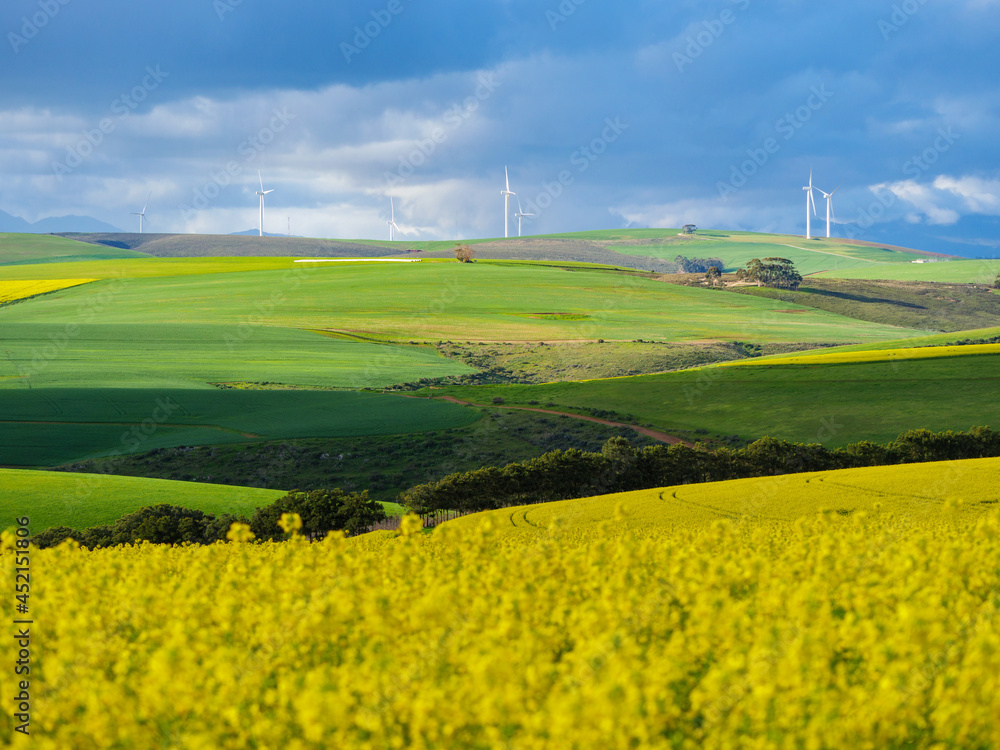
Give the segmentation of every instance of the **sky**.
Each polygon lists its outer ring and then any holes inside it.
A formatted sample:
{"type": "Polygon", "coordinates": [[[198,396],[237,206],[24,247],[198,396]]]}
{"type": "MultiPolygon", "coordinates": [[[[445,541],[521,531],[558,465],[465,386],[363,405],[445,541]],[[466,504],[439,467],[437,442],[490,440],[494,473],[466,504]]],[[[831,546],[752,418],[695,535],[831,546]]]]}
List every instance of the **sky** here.
{"type": "MultiPolygon", "coordinates": [[[[1000,254],[1000,0],[844,0],[822,3],[799,0],[640,0],[612,3],[595,0],[392,0],[352,1],[175,0],[171,3],[65,0],[6,0],[0,18],[0,210],[30,220],[69,214],[88,215],[133,232],[148,196],[146,231],[231,233],[258,226],[258,169],[266,190],[265,231],[322,237],[387,239],[392,195],[400,240],[481,238],[503,236],[505,168],[524,213],[524,234],[695,224],[705,228],[805,234],[809,169],[818,188],[833,194],[833,235],[977,257],[1000,254]]],[[[818,192],[813,233],[825,233],[826,202],[818,192]]]]}

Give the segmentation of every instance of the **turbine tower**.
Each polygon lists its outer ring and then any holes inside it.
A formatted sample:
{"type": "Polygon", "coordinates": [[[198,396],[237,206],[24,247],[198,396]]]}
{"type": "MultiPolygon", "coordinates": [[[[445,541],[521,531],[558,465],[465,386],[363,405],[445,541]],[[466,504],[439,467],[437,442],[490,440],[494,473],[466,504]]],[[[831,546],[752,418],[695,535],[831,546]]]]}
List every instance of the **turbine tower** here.
{"type": "Polygon", "coordinates": [[[826,237],[831,238],[831,218],[833,214],[832,203],[832,195],[841,187],[843,183],[830,193],[827,193],[821,189],[817,188],[822,194],[826,201],[826,224],[827,228],[826,237]]]}
{"type": "Polygon", "coordinates": [[[515,215],[518,221],[518,237],[521,237],[522,231],[522,221],[523,217],[530,216],[534,216],[534,213],[526,213],[522,211],[521,205],[518,197],[517,201],[518,205],[518,211],[515,215]]]}
{"type": "Polygon", "coordinates": [[[506,166],[505,165],[506,189],[500,192],[503,197],[504,195],[504,236],[506,239],[509,235],[509,218],[510,214],[509,207],[509,197],[517,195],[510,191],[509,178],[509,174],[506,166]]]}
{"type": "Polygon", "coordinates": [[[399,227],[396,224],[394,220],[394,206],[392,197],[390,195],[391,220],[385,223],[389,226],[390,232],[390,241],[394,241],[394,232],[399,231],[399,227]]]}
{"type": "Polygon", "coordinates": [[[814,216],[816,212],[814,196],[813,175],[813,171],[811,166],[810,171],[809,185],[802,188],[806,193],[806,214],[807,222],[805,239],[812,239],[811,234],[811,223],[810,206],[814,216]]]}
{"type": "Polygon", "coordinates": [[[260,185],[260,190],[256,193],[259,197],[260,202],[259,217],[259,234],[262,238],[264,236],[263,229],[264,202],[264,196],[274,191],[273,189],[264,191],[261,175],[258,169],[258,173],[260,185]]]}
{"type": "Polygon", "coordinates": [[[147,197],[147,200],[141,212],[132,212],[131,215],[135,215],[139,216],[139,233],[142,234],[143,232],[143,222],[145,214],[146,209],[148,205],[149,198],[151,197],[151,190],[147,197]]]}

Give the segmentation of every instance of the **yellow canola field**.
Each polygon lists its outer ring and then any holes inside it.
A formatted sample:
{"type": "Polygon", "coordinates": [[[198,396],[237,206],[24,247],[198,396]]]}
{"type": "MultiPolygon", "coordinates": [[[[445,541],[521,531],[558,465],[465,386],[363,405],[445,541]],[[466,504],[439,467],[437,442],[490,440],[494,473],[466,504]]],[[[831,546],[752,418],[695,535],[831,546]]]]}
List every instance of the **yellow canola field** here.
{"type": "MultiPolygon", "coordinates": [[[[800,475],[792,481],[748,480],[578,501],[501,511],[458,520],[425,535],[408,522],[401,537],[385,532],[312,544],[219,544],[205,548],[143,546],[90,552],[69,546],[31,552],[31,748],[597,748],[953,748],[1000,747],[1000,515],[996,509],[1000,459],[800,475]]],[[[17,723],[12,679],[0,681],[0,739],[8,741],[17,723]]],[[[13,638],[0,639],[0,663],[13,665],[18,656],[13,638]]],[[[15,619],[11,592],[0,599],[6,622],[15,619]]],[[[2,555],[3,580],[13,581],[13,556],[2,555]]]]}
{"type": "Polygon", "coordinates": [[[0,305],[42,294],[89,283],[96,279],[63,279],[41,280],[6,280],[0,279],[0,305]]]}
{"type": "Polygon", "coordinates": [[[821,365],[878,362],[991,354],[1000,354],[1000,344],[972,344],[968,345],[934,346],[908,348],[824,353],[745,360],[714,365],[718,367],[737,366],[790,365],[821,365]]]}

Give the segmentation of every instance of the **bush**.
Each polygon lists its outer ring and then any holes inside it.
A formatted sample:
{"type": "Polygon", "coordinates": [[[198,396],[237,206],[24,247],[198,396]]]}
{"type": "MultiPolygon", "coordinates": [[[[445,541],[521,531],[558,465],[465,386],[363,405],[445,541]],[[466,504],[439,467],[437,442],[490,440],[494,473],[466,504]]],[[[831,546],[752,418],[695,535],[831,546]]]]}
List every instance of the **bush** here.
{"type": "Polygon", "coordinates": [[[505,400],[501,397],[497,396],[492,399],[492,403],[496,405],[504,404],[505,400]]]}
{"type": "Polygon", "coordinates": [[[284,513],[298,513],[303,523],[301,534],[322,534],[332,530],[344,530],[351,534],[359,533],[378,521],[385,519],[385,510],[381,504],[369,498],[367,490],[360,493],[346,493],[338,488],[305,492],[293,491],[268,506],[257,508],[250,522],[251,529],[258,539],[283,539],[285,534],[277,523],[284,513]]]}

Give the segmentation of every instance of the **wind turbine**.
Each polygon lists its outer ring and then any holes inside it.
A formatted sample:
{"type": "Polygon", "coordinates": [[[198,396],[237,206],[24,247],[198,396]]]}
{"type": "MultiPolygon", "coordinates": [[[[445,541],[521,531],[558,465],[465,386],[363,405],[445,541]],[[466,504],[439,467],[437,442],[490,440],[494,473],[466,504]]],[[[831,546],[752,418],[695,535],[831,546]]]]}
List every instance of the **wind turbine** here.
{"type": "Polygon", "coordinates": [[[526,213],[522,211],[521,205],[518,198],[517,202],[518,204],[518,211],[515,215],[518,221],[518,237],[521,237],[521,233],[522,221],[523,217],[530,216],[534,216],[534,213],[526,213]]]}
{"type": "Polygon", "coordinates": [[[506,189],[500,192],[504,197],[504,235],[506,239],[509,235],[508,233],[510,212],[509,209],[509,198],[517,194],[510,191],[509,179],[509,175],[506,165],[505,167],[506,189]]]}
{"type": "Polygon", "coordinates": [[[259,197],[260,201],[259,226],[259,234],[262,238],[264,236],[263,229],[264,200],[264,196],[274,191],[273,189],[264,191],[261,175],[258,169],[258,173],[260,185],[260,190],[256,193],[259,197]]]}
{"type": "Polygon", "coordinates": [[[827,193],[821,189],[817,188],[826,200],[826,218],[827,232],[826,234],[827,238],[831,238],[831,218],[833,214],[832,203],[832,195],[845,183],[841,183],[835,190],[830,193],[827,193]]]}
{"type": "Polygon", "coordinates": [[[806,214],[807,222],[806,235],[805,239],[812,239],[811,234],[811,216],[809,212],[811,207],[814,216],[816,213],[815,202],[813,193],[814,189],[813,182],[813,171],[811,166],[810,171],[809,185],[802,188],[803,190],[807,192],[806,203],[806,214]]]}
{"type": "Polygon", "coordinates": [[[400,231],[394,220],[394,206],[392,197],[390,196],[391,217],[390,221],[386,222],[389,227],[390,231],[390,241],[394,241],[394,231],[400,231]]]}
{"type": "Polygon", "coordinates": [[[151,190],[147,197],[147,200],[141,212],[132,212],[131,215],[135,215],[139,216],[139,233],[142,234],[143,232],[143,222],[145,214],[146,209],[148,205],[149,198],[151,197],[151,190]]]}

